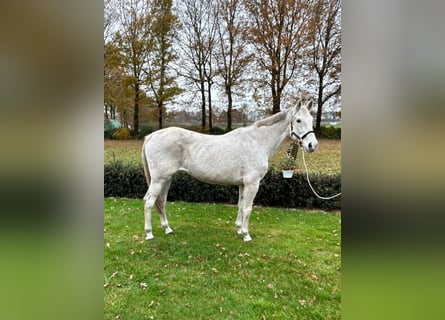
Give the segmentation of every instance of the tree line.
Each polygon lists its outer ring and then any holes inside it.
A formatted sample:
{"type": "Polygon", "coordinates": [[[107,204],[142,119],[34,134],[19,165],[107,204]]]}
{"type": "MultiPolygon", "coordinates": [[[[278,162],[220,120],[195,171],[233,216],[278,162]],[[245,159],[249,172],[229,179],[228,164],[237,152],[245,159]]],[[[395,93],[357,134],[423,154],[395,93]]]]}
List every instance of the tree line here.
{"type": "Polygon", "coordinates": [[[236,101],[247,94],[259,106],[270,106],[265,110],[271,114],[279,112],[286,105],[290,105],[300,98],[315,99],[317,107],[316,128],[319,132],[323,108],[330,104],[338,104],[341,97],[341,9],[339,0],[180,0],[104,0],[104,96],[105,116],[113,118],[118,113],[130,121],[133,134],[137,135],[141,121],[140,115],[155,110],[159,128],[163,127],[167,107],[182,97],[200,106],[202,131],[213,126],[212,120],[214,95],[223,96],[227,118],[227,130],[232,130],[232,112],[236,101]]]}

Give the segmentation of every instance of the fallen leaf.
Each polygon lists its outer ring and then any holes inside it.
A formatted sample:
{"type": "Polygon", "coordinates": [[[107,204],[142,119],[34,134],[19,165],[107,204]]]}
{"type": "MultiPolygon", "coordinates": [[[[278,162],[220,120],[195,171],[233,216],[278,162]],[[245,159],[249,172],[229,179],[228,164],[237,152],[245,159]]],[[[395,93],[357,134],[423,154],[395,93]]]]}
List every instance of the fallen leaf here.
{"type": "Polygon", "coordinates": [[[309,273],[309,277],[313,279],[314,280],[318,280],[318,277],[313,273],[309,273]]]}

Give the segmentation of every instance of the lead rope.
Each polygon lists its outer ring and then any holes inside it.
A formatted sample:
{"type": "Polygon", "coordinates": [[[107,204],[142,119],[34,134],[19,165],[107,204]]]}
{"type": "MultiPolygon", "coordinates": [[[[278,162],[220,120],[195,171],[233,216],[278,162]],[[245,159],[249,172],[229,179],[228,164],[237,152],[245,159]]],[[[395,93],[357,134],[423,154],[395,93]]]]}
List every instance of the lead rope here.
{"type": "Polygon", "coordinates": [[[324,200],[328,200],[339,196],[341,195],[341,192],[335,195],[327,197],[320,196],[315,190],[311,184],[309,177],[309,174],[305,160],[305,155],[304,148],[300,148],[302,149],[302,153],[303,163],[305,168],[307,181],[311,189],[315,195],[319,198],[324,200]]]}

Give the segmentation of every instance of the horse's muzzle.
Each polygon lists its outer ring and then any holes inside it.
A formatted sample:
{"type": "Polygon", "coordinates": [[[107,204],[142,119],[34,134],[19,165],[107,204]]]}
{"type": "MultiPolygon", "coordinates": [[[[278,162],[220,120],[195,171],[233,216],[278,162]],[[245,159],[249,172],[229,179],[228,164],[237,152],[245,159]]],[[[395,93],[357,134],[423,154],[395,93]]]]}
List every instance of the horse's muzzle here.
{"type": "Polygon", "coordinates": [[[303,147],[305,151],[309,153],[313,152],[317,149],[318,145],[318,142],[316,141],[312,141],[314,142],[310,142],[306,145],[303,144],[303,147]]]}

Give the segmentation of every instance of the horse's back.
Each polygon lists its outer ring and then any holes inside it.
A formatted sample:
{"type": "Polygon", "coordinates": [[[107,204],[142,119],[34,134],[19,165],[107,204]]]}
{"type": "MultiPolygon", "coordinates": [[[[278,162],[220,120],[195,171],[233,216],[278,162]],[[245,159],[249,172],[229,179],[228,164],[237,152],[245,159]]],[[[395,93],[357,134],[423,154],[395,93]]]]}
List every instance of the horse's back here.
{"type": "Polygon", "coordinates": [[[184,150],[188,147],[193,148],[207,147],[211,146],[220,147],[227,149],[226,143],[234,146],[233,141],[239,141],[239,137],[234,136],[233,131],[222,135],[212,135],[200,133],[178,127],[169,127],[154,132],[144,138],[150,140],[146,143],[149,148],[155,148],[168,149],[172,148],[172,145],[176,145],[181,146],[184,150]]]}

